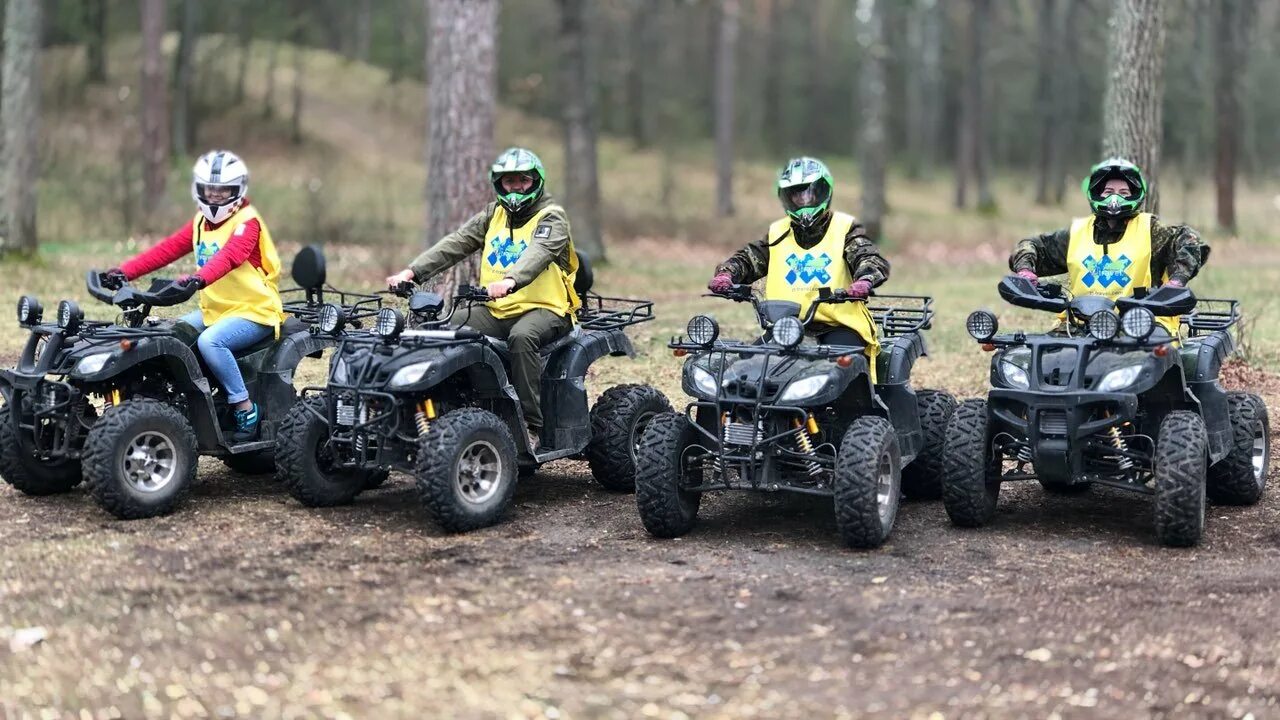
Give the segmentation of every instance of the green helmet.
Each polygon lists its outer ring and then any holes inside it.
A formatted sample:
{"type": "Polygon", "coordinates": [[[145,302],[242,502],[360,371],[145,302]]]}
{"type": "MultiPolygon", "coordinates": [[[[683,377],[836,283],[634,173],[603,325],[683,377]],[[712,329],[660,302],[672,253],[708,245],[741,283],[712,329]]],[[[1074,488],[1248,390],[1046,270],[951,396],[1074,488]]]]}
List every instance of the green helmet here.
{"type": "Polygon", "coordinates": [[[1090,204],[1091,209],[1096,216],[1115,219],[1127,219],[1137,214],[1147,195],[1147,185],[1140,169],[1130,161],[1117,157],[1111,157],[1092,167],[1089,177],[1082,182],[1082,188],[1090,204]],[[1104,190],[1108,180],[1121,179],[1129,185],[1130,193],[1128,197],[1115,193],[1107,194],[1104,190]]]}
{"type": "Polygon", "coordinates": [[[829,210],[833,189],[833,180],[828,168],[819,160],[809,157],[801,157],[790,160],[779,173],[777,184],[777,193],[784,208],[791,220],[802,228],[810,228],[823,219],[829,210]]]}
{"type": "Polygon", "coordinates": [[[516,214],[531,207],[542,195],[545,184],[545,172],[542,162],[536,154],[525,148],[513,147],[506,150],[498,156],[491,168],[490,178],[498,200],[509,213],[516,214]],[[505,192],[501,183],[502,176],[512,173],[525,174],[532,176],[534,183],[527,193],[505,192]]]}

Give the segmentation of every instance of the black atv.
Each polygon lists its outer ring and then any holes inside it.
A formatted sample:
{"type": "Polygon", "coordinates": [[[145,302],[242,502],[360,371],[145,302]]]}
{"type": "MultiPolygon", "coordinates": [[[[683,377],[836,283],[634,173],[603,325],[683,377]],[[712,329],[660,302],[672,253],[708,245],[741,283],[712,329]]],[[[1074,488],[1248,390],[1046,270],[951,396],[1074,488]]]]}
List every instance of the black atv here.
{"type": "Polygon", "coordinates": [[[555,459],[585,456],[598,483],[611,490],[628,491],[634,487],[636,438],[655,414],[671,411],[671,405],[659,391],[646,385],[623,385],[606,390],[589,413],[585,379],[590,364],[605,356],[635,356],[624,328],[652,319],[652,302],[602,297],[588,292],[579,274],[579,293],[585,303],[570,334],[543,347],[542,408],[546,423],[540,438],[530,439],[517,395],[509,380],[509,357],[506,343],[463,326],[452,328],[454,317],[462,321],[470,305],[490,299],[482,288],[461,286],[448,314],[442,315],[444,300],[435,293],[417,292],[406,282],[397,292],[410,295],[408,318],[395,308],[382,308],[372,333],[344,331],[340,311],[330,308],[318,331],[331,333],[341,342],[332,359],[327,387],[306,387],[303,401],[285,417],[279,437],[278,477],[301,503],[314,507],[345,504],[393,468],[414,475],[421,504],[441,527],[456,533],[495,524],[512,497],[517,476],[555,459]]]}
{"type": "MultiPolygon", "coordinates": [[[[295,259],[292,271],[298,288],[283,291],[287,318],[278,340],[270,338],[236,354],[245,383],[261,414],[260,436],[250,443],[230,444],[233,412],[196,349],[197,330],[183,322],[149,316],[152,308],[180,304],[191,295],[175,282],[156,279],[145,292],[126,284],[115,286],[108,276],[89,270],[86,282],[91,296],[121,309],[116,322],[89,321],[73,301],[60,302],[55,323],[42,322],[42,308],[33,296],[20,298],[17,319],[31,333],[16,369],[0,371],[0,389],[5,401],[0,410],[0,477],[29,496],[67,492],[83,480],[98,504],[121,519],[151,517],[172,511],[195,478],[198,454],[216,455],[235,471],[251,474],[272,472],[277,421],[295,401],[292,375],[304,356],[316,357],[335,344],[332,338],[307,331],[324,303],[324,257],[314,248],[305,248],[295,259]]],[[[372,316],[378,308],[378,297],[340,294],[349,314],[372,316]]]]}
{"type": "Polygon", "coordinates": [[[717,322],[705,314],[693,317],[687,326],[687,337],[671,341],[676,356],[689,355],[683,370],[683,389],[695,399],[683,412],[654,417],[640,443],[636,484],[638,508],[645,528],[656,537],[677,537],[694,527],[702,493],[717,490],[787,491],[833,498],[840,537],[851,547],[870,548],[883,544],[893,526],[902,492],[921,497],[937,497],[943,434],[956,402],[947,392],[912,389],[908,383],[914,362],[926,352],[922,331],[930,327],[933,316],[931,297],[878,295],[869,307],[883,337],[874,384],[868,359],[862,347],[816,344],[805,339],[806,329],[821,304],[859,302],[842,291],[822,291],[802,320],[797,302],[758,300],[746,284],[723,294],[731,300],[752,303],[765,336],[754,342],[720,340],[717,322]]]}
{"type": "Polygon", "coordinates": [[[1007,302],[1020,307],[1066,314],[1059,330],[1041,334],[999,334],[995,314],[977,310],[966,320],[969,334],[993,352],[988,399],[962,402],[947,431],[943,484],[945,508],[954,524],[973,528],[987,523],[994,514],[1002,482],[1035,479],[1050,493],[1075,494],[1097,484],[1153,495],[1156,536],[1163,545],[1190,546],[1201,540],[1207,498],[1226,504],[1255,504],[1263,493],[1270,456],[1268,413],[1262,399],[1253,393],[1225,392],[1218,381],[1220,367],[1235,347],[1229,331],[1240,319],[1237,300],[1197,300],[1188,289],[1165,286],[1114,301],[1096,296],[1070,297],[1061,287],[1010,276],[1001,281],[998,292],[1007,302]],[[1174,338],[1155,318],[1179,316],[1187,338],[1174,338]]]}

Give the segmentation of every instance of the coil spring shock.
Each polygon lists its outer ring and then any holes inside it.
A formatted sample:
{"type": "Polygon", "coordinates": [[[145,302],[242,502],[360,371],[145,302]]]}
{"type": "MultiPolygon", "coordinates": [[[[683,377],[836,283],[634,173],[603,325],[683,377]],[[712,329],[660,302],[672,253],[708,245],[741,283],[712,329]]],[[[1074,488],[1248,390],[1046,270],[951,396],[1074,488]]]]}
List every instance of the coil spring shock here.
{"type": "Polygon", "coordinates": [[[436,415],[433,403],[429,398],[419,404],[416,409],[415,416],[415,424],[420,437],[425,435],[430,430],[430,422],[436,415]]]}
{"type": "MultiPolygon", "coordinates": [[[[1112,446],[1116,449],[1123,452],[1128,452],[1127,444],[1121,435],[1118,427],[1112,426],[1108,432],[1112,446]]],[[[1129,470],[1133,468],[1134,464],[1132,460],[1124,454],[1118,455],[1118,465],[1121,470],[1129,470]]]]}
{"type": "MultiPolygon", "coordinates": [[[[807,422],[795,421],[796,427],[794,434],[797,445],[802,453],[812,458],[814,455],[814,448],[812,442],[809,425],[813,423],[811,416],[807,422]]],[[[815,477],[821,474],[823,470],[820,464],[816,460],[810,459],[805,462],[809,476],[815,477]]]]}
{"type": "MultiPolygon", "coordinates": [[[[364,459],[366,444],[366,439],[363,431],[356,430],[354,444],[355,451],[359,459],[364,459]]],[[[367,422],[368,414],[367,402],[360,402],[357,416],[357,424],[362,425],[367,422]]]]}
{"type": "Polygon", "coordinates": [[[1019,447],[1017,455],[1019,462],[1027,463],[1031,463],[1033,459],[1031,448],[1025,444],[1019,447]]]}

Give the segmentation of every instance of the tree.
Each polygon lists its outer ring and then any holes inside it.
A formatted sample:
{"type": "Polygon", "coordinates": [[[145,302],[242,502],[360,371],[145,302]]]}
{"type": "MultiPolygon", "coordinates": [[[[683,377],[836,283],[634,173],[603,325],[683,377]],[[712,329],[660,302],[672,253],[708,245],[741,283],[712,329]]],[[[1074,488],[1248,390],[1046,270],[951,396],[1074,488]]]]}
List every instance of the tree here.
{"type": "Polygon", "coordinates": [[[1236,228],[1235,197],[1235,181],[1238,170],[1240,139],[1243,131],[1240,103],[1241,83],[1248,55],[1248,37],[1255,10],[1255,0],[1221,0],[1213,12],[1214,64],[1215,153],[1214,172],[1216,188],[1216,214],[1218,225],[1233,232],[1236,228]]]}
{"type": "Polygon", "coordinates": [[[646,71],[654,62],[654,11],[647,2],[635,2],[631,24],[630,59],[627,78],[631,138],[636,148],[646,148],[650,146],[653,132],[648,73],[646,71]]]}
{"type": "Polygon", "coordinates": [[[860,129],[858,142],[862,176],[862,219],[872,240],[881,240],[883,219],[886,211],[887,116],[888,92],[886,81],[886,63],[889,50],[886,43],[883,0],[858,0],[855,11],[858,44],[862,52],[856,119],[860,129]]]}
{"type": "Polygon", "coordinates": [[[1056,146],[1056,126],[1060,121],[1060,109],[1054,99],[1058,87],[1055,81],[1059,75],[1060,60],[1057,56],[1060,48],[1056,35],[1057,17],[1057,0],[1040,0],[1038,15],[1038,46],[1036,106],[1039,124],[1038,163],[1035,203],[1039,205],[1049,205],[1051,183],[1062,183],[1061,177],[1053,176],[1056,164],[1054,156],[1059,150],[1056,146]]]}
{"type": "Polygon", "coordinates": [[[736,112],[735,91],[737,58],[736,53],[739,28],[739,0],[721,0],[716,47],[714,103],[717,170],[717,214],[721,217],[733,216],[734,212],[733,193],[734,121],[736,112]]]}
{"type": "Polygon", "coordinates": [[[369,62],[372,28],[372,17],[373,11],[372,0],[359,0],[355,7],[356,15],[354,45],[354,58],[362,62],[369,62]]]}
{"type": "Polygon", "coordinates": [[[586,0],[560,0],[561,17],[560,32],[563,124],[566,179],[566,209],[570,212],[574,247],[593,261],[604,261],[605,253],[602,236],[597,154],[597,139],[595,85],[589,73],[585,33],[586,0]]]}
{"type": "Polygon", "coordinates": [[[959,208],[966,208],[968,200],[968,181],[971,177],[977,182],[978,209],[989,212],[996,206],[991,193],[988,174],[989,160],[989,146],[987,140],[986,115],[986,33],[991,20],[991,0],[970,0],[964,37],[965,57],[963,87],[961,91],[961,116],[958,126],[955,205],[959,208]]]}
{"type": "Polygon", "coordinates": [[[84,20],[89,32],[86,45],[87,79],[90,83],[105,83],[107,75],[106,44],[107,40],[107,0],[83,0],[84,20]]]}
{"type": "Polygon", "coordinates": [[[301,144],[303,137],[302,128],[303,94],[303,77],[305,68],[303,59],[305,34],[302,19],[303,15],[298,15],[295,20],[292,33],[292,83],[290,125],[290,142],[295,145],[301,144]]]}
{"type": "Polygon", "coordinates": [[[1116,0],[1110,24],[1108,62],[1108,81],[1104,103],[1103,155],[1123,157],[1138,165],[1143,171],[1149,186],[1146,208],[1151,212],[1158,212],[1158,180],[1162,132],[1162,113],[1165,30],[1163,0],[1116,0]]]}
{"type": "Polygon", "coordinates": [[[942,90],[942,24],[944,13],[936,0],[915,0],[911,5],[906,30],[908,54],[908,81],[906,90],[907,156],[907,174],[914,179],[923,176],[924,169],[936,163],[940,155],[938,149],[944,100],[942,90]]]}
{"type": "Polygon", "coordinates": [[[3,152],[0,158],[0,199],[3,204],[3,214],[0,218],[0,252],[34,253],[38,248],[36,229],[36,189],[39,172],[38,155],[40,116],[40,80],[39,63],[42,21],[40,0],[8,0],[4,24],[3,78],[0,87],[3,102],[0,106],[0,124],[3,128],[3,152]]]}
{"type": "Polygon", "coordinates": [[[141,117],[144,199],[144,214],[149,221],[163,203],[169,157],[167,98],[167,85],[162,56],[162,40],[166,25],[166,0],[142,0],[141,15],[143,53],[141,85],[141,117]]]}
{"type": "Polygon", "coordinates": [[[175,56],[173,77],[174,95],[172,114],[172,127],[171,142],[174,156],[185,156],[194,141],[194,120],[192,112],[192,98],[195,78],[194,69],[194,57],[199,25],[199,10],[197,0],[183,0],[179,42],[175,56]]]}
{"type": "Polygon", "coordinates": [[[1048,174],[1052,179],[1053,199],[1054,205],[1062,205],[1068,183],[1062,181],[1066,175],[1065,160],[1076,147],[1075,119],[1079,114],[1081,86],[1079,25],[1082,12],[1087,12],[1087,7],[1082,10],[1085,0],[1068,0],[1062,22],[1060,72],[1059,85],[1055,94],[1055,105],[1059,120],[1053,127],[1055,139],[1052,144],[1057,150],[1048,154],[1052,165],[1048,174]]]}
{"type": "MultiPolygon", "coordinates": [[[[493,193],[487,174],[492,161],[496,96],[496,70],[497,0],[426,0],[427,24],[426,62],[429,72],[427,95],[427,129],[426,242],[430,245],[459,226],[483,207],[493,193]]],[[[461,282],[473,282],[478,274],[478,258],[474,256],[467,261],[458,264],[442,284],[442,291],[449,294],[461,282]]]]}
{"type": "Polygon", "coordinates": [[[782,98],[783,72],[783,61],[786,51],[784,32],[788,15],[787,8],[783,5],[789,0],[763,0],[767,5],[767,20],[764,30],[766,37],[764,44],[767,49],[767,59],[764,72],[763,85],[763,125],[762,132],[767,147],[776,154],[787,146],[783,121],[783,113],[785,109],[782,98]]]}

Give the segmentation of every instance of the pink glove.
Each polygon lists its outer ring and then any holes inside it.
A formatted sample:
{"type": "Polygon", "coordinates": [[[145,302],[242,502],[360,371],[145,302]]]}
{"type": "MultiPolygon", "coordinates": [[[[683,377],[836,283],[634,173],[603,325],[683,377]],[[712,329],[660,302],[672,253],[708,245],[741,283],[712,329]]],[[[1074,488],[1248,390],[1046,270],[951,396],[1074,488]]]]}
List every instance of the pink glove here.
{"type": "Polygon", "coordinates": [[[1038,277],[1035,272],[1028,269],[1025,269],[1017,271],[1016,275],[1028,280],[1034,285],[1038,284],[1038,277]]]}
{"type": "Polygon", "coordinates": [[[1163,284],[1170,287],[1181,288],[1185,287],[1184,281],[1172,278],[1163,284]]]}
{"type": "Polygon", "coordinates": [[[849,287],[847,291],[850,296],[855,299],[864,299],[869,296],[872,288],[871,282],[866,279],[856,279],[849,287]]]}
{"type": "Polygon", "coordinates": [[[732,277],[727,273],[719,273],[712,278],[707,285],[708,289],[715,293],[726,293],[731,289],[734,283],[732,277]]]}

